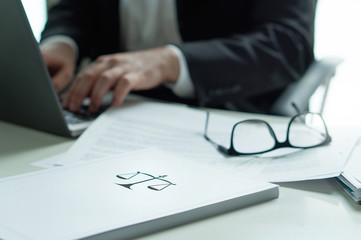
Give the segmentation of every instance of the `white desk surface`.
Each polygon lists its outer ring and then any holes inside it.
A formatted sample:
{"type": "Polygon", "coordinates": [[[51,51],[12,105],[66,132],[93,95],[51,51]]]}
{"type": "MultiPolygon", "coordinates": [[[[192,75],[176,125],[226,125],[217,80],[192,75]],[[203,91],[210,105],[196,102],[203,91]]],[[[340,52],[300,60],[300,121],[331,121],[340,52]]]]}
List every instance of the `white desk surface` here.
{"type": "MultiPolygon", "coordinates": [[[[361,206],[352,201],[343,191],[339,189],[333,179],[323,180],[281,184],[280,189],[280,195],[278,199],[266,202],[214,217],[155,233],[141,238],[142,239],[260,239],[338,239],[361,239],[361,206]]],[[[75,140],[53,135],[7,123],[0,121],[0,178],[33,171],[41,169],[30,165],[30,163],[58,153],[65,152],[75,140]]]]}
{"type": "MultiPolygon", "coordinates": [[[[174,228],[143,237],[142,239],[243,239],[338,239],[361,239],[361,206],[354,202],[340,190],[333,180],[318,180],[305,182],[282,184],[280,188],[280,198],[229,213],[174,228]]],[[[0,178],[33,171],[41,169],[30,165],[30,163],[52,155],[66,151],[70,147],[74,140],[64,138],[17,126],[0,121],[0,178]]],[[[328,44],[319,44],[326,49],[333,49],[334,45],[327,34],[324,34],[328,44]]],[[[347,99],[358,94],[348,94],[341,104],[337,98],[336,105],[345,106],[344,102],[352,102],[347,99]]],[[[42,6],[31,1],[23,0],[25,7],[42,6]]],[[[322,1],[327,3],[327,9],[332,8],[332,1],[322,1]]],[[[354,85],[345,83],[343,77],[341,87],[354,85]]],[[[324,21],[329,27],[330,17],[326,17],[324,21]]],[[[328,34],[334,36],[334,27],[328,34]]],[[[341,1],[334,1],[337,7],[341,1]]],[[[353,37],[354,42],[357,43],[357,37],[353,37]]],[[[39,20],[39,11],[35,14],[39,20]]],[[[320,28],[326,31],[331,28],[320,28]]],[[[348,15],[350,9],[346,7],[348,15]]],[[[348,21],[346,16],[343,21],[348,21]]],[[[339,34],[341,39],[344,34],[339,34]]],[[[38,28],[42,28],[41,22],[38,28]]],[[[347,1],[352,3],[357,1],[347,1]]],[[[30,9],[30,13],[35,11],[30,9]]]]}

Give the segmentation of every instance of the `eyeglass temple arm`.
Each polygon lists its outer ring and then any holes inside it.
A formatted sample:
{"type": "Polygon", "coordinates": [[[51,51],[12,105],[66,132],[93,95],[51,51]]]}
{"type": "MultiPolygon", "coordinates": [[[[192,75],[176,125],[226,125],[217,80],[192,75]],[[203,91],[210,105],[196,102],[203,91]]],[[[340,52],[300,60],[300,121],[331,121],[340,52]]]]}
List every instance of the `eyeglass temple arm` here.
{"type": "Polygon", "coordinates": [[[229,150],[229,149],[223,146],[216,143],[211,139],[208,137],[207,132],[208,128],[209,116],[210,115],[208,111],[206,113],[206,120],[204,132],[204,138],[217,148],[217,149],[223,153],[224,153],[228,154],[229,150]]]}
{"type": "Polygon", "coordinates": [[[300,108],[293,102],[291,104],[292,106],[295,110],[297,114],[300,114],[301,112],[300,108]]]}
{"type": "Polygon", "coordinates": [[[206,115],[206,120],[204,132],[204,136],[206,140],[211,141],[208,137],[207,133],[208,127],[209,117],[209,113],[207,110],[206,115]]]}

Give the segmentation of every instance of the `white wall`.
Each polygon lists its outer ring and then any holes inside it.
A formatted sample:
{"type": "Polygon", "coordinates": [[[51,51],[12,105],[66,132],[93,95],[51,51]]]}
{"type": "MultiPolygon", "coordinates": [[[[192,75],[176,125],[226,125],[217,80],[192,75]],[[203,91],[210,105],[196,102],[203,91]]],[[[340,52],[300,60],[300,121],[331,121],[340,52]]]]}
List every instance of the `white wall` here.
{"type": "Polygon", "coordinates": [[[41,32],[44,26],[47,17],[46,10],[46,0],[22,0],[22,2],[24,6],[26,12],[33,31],[34,35],[39,42],[41,32]]]}
{"type": "Polygon", "coordinates": [[[332,56],[338,56],[343,58],[344,62],[338,67],[337,72],[331,83],[330,88],[323,115],[329,125],[361,125],[361,38],[361,0],[318,0],[318,6],[316,18],[315,47],[315,53],[317,58],[332,56]]]}

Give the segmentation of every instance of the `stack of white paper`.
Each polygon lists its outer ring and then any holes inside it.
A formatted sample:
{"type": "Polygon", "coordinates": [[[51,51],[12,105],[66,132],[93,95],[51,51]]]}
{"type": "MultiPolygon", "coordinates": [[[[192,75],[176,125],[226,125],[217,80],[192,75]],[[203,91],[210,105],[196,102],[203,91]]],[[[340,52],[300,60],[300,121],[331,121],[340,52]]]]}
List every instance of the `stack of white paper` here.
{"type": "Polygon", "coordinates": [[[230,172],[197,164],[186,159],[154,149],[134,153],[66,167],[51,169],[29,174],[2,179],[0,183],[0,239],[76,239],[95,236],[101,239],[120,239],[133,237],[228,211],[278,197],[278,186],[250,179],[230,172]]]}
{"type": "Polygon", "coordinates": [[[351,153],[343,172],[342,173],[337,179],[338,182],[342,187],[345,191],[345,192],[349,194],[353,200],[361,204],[361,138],[360,138],[355,145],[351,153]]]}

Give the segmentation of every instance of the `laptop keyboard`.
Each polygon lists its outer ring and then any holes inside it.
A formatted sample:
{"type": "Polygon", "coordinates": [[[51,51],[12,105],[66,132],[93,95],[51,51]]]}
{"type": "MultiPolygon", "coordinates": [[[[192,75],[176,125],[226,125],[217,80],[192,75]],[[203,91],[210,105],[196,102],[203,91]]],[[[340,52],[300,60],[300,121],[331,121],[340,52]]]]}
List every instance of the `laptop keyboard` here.
{"type": "Polygon", "coordinates": [[[85,122],[90,121],[94,119],[102,113],[105,109],[103,109],[99,111],[96,113],[92,113],[89,111],[88,111],[86,106],[83,106],[78,112],[74,113],[67,110],[63,109],[63,114],[65,118],[66,121],[71,124],[76,124],[85,122]]]}

